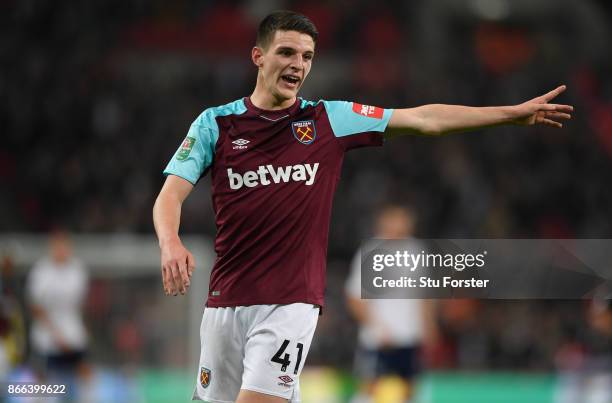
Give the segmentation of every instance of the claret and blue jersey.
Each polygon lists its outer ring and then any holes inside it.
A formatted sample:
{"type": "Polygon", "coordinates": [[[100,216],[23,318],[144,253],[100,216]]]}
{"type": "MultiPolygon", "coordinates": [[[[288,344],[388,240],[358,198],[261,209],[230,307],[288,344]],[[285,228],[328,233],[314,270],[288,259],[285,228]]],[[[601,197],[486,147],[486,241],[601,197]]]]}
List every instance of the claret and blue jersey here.
{"type": "Polygon", "coordinates": [[[344,152],[357,147],[383,145],[383,135],[393,110],[342,101],[326,101],[310,102],[299,98],[287,109],[271,111],[258,109],[247,97],[222,106],[207,109],[193,122],[185,139],[163,173],[179,176],[195,185],[207,172],[211,172],[213,206],[216,218],[217,234],[215,242],[217,257],[212,271],[207,306],[216,307],[262,304],[282,304],[301,302],[323,305],[328,234],[333,196],[339,179],[344,152]]]}

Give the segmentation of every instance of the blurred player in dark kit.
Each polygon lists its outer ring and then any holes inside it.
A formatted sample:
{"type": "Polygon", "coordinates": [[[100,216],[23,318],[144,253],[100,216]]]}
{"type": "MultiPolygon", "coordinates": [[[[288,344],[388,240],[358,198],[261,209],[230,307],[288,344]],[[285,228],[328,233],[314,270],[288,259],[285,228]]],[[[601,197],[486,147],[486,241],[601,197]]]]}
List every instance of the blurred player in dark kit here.
{"type": "Polygon", "coordinates": [[[153,216],[160,247],[163,284],[167,294],[185,294],[196,264],[192,255],[182,244],[178,234],[182,204],[202,175],[211,172],[213,205],[217,229],[215,248],[217,256],[211,275],[209,292],[201,326],[201,353],[193,398],[213,402],[300,402],[299,377],[306,359],[324,297],[327,244],[332,200],[339,179],[344,153],[354,148],[383,145],[387,128],[401,129],[404,134],[438,135],[505,124],[562,126],[557,120],[569,119],[572,106],[548,103],[565,90],[564,86],[519,105],[495,107],[473,107],[450,105],[427,105],[415,108],[389,109],[343,101],[309,101],[296,97],[311,69],[318,32],[310,19],[292,12],[282,11],[268,15],[260,24],[250,59],[257,68],[257,83],[251,95],[218,107],[208,108],[197,117],[164,172],[168,176],[155,204],[153,216]]]}

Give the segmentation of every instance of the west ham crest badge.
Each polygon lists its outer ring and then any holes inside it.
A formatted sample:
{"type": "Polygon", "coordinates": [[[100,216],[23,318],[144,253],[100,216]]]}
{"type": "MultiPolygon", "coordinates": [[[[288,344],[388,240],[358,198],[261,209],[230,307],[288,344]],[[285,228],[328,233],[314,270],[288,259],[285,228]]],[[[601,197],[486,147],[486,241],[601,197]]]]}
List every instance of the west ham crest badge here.
{"type": "Polygon", "coordinates": [[[295,138],[301,143],[306,145],[310,144],[315,140],[316,136],[316,131],[313,119],[307,121],[302,121],[292,122],[292,130],[295,138]]]}
{"type": "Polygon", "coordinates": [[[208,369],[204,367],[201,367],[200,374],[200,383],[203,388],[207,388],[209,386],[211,379],[211,370],[208,369]]]}

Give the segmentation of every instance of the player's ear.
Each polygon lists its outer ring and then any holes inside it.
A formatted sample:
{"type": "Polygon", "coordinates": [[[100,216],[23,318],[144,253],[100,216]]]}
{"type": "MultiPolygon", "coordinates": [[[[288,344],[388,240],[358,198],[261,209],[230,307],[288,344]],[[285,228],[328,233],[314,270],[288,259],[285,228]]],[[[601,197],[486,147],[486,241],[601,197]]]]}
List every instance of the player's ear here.
{"type": "Polygon", "coordinates": [[[252,48],[252,55],[251,53],[253,63],[260,69],[263,65],[263,50],[257,46],[256,46],[252,48]]]}

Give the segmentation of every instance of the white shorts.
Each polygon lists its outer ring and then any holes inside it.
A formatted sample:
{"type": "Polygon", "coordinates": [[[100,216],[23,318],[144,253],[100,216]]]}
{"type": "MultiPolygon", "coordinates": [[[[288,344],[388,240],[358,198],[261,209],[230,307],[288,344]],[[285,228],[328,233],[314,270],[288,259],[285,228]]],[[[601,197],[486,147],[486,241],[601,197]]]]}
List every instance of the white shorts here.
{"type": "Polygon", "coordinates": [[[287,399],[292,403],[300,402],[299,377],[308,353],[319,315],[319,307],[311,304],[295,303],[286,305],[261,305],[215,308],[205,308],[200,331],[201,350],[195,388],[192,400],[203,400],[213,403],[234,403],[241,388],[287,399]]]}

